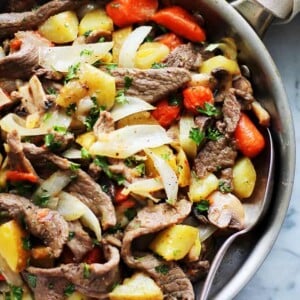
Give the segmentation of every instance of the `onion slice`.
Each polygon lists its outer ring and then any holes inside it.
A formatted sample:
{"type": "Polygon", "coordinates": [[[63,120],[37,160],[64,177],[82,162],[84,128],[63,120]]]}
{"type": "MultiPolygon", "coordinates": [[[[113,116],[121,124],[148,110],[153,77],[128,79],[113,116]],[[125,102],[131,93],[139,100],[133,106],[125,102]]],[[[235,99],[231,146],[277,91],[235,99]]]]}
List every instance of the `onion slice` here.
{"type": "Polygon", "coordinates": [[[56,71],[64,72],[68,72],[68,68],[73,65],[79,63],[89,63],[91,64],[102,58],[111,50],[113,46],[113,42],[102,42],[104,43],[87,44],[67,46],[49,47],[39,47],[39,64],[47,69],[53,69],[56,71]]]}
{"type": "Polygon", "coordinates": [[[177,200],[178,188],[178,179],[175,172],[174,171],[168,163],[162,158],[149,149],[144,149],[145,153],[151,158],[154,164],[154,166],[158,172],[161,178],[167,197],[167,202],[172,205],[174,205],[177,200]]]}
{"type": "Polygon", "coordinates": [[[49,113],[44,116],[46,116],[42,124],[41,125],[42,128],[52,129],[54,126],[63,127],[67,129],[70,125],[72,121],[72,117],[67,115],[64,111],[59,110],[55,110],[55,111],[49,113]]]}
{"type": "Polygon", "coordinates": [[[130,126],[127,126],[111,132],[111,133],[101,135],[99,140],[90,147],[89,151],[91,155],[99,155],[123,159],[121,158],[126,158],[146,148],[151,148],[158,147],[162,145],[171,143],[172,141],[168,136],[164,128],[158,125],[134,125],[130,126]]]}
{"type": "Polygon", "coordinates": [[[120,50],[119,59],[119,66],[122,67],[133,68],[135,64],[134,62],[135,60],[136,53],[140,45],[150,32],[153,28],[150,26],[141,26],[139,27],[138,27],[130,33],[124,42],[120,50]]]}
{"type": "Polygon", "coordinates": [[[115,104],[111,112],[112,117],[115,122],[130,115],[140,112],[144,111],[153,110],[155,109],[155,107],[143,100],[137,97],[126,96],[128,103],[122,104],[115,104]]]}

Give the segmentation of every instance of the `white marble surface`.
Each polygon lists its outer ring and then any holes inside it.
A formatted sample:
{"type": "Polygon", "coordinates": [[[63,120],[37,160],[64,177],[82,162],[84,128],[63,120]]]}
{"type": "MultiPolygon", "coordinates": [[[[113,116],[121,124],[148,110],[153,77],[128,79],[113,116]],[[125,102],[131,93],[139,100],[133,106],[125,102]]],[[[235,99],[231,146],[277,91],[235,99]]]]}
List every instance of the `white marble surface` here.
{"type": "MultiPolygon", "coordinates": [[[[300,184],[300,162],[298,158],[296,169],[295,183],[288,213],[281,231],[277,240],[271,252],[257,273],[234,300],[300,300],[300,184]]],[[[267,33],[264,40],[279,70],[285,85],[293,115],[296,133],[297,149],[297,157],[300,153],[300,14],[289,24],[272,26],[267,33]]]]}

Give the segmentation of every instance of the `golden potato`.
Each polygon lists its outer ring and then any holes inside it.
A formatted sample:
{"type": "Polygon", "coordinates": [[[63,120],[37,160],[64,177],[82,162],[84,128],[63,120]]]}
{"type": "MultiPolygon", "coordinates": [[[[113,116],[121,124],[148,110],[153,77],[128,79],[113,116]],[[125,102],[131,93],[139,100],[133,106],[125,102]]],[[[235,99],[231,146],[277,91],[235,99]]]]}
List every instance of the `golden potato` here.
{"type": "Polygon", "coordinates": [[[166,58],[170,51],[170,49],[165,45],[161,43],[157,42],[146,42],[140,46],[136,54],[135,61],[135,67],[142,69],[149,69],[154,63],[158,63],[162,61],[166,58]]]}
{"type": "Polygon", "coordinates": [[[217,177],[213,174],[211,173],[206,176],[207,177],[201,178],[201,179],[197,177],[195,173],[192,173],[191,179],[191,183],[189,189],[188,195],[190,200],[194,202],[198,202],[202,200],[207,198],[213,191],[217,190],[219,185],[219,181],[217,177]]]}
{"type": "Polygon", "coordinates": [[[91,132],[93,131],[82,134],[77,137],[76,142],[83,147],[88,150],[94,142],[96,142],[97,139],[94,133],[95,132],[91,132]]]}
{"type": "Polygon", "coordinates": [[[189,163],[186,155],[182,148],[179,147],[178,152],[176,156],[177,172],[178,179],[178,183],[180,187],[185,187],[189,185],[191,180],[191,172],[189,163]]]}
{"type": "Polygon", "coordinates": [[[122,119],[117,122],[117,128],[121,128],[126,126],[143,124],[148,125],[158,125],[158,123],[154,117],[153,118],[150,112],[144,111],[145,112],[141,112],[130,115],[122,119]]]}
{"type": "Polygon", "coordinates": [[[192,159],[194,159],[197,153],[197,146],[195,142],[189,137],[191,129],[196,127],[196,124],[195,124],[193,115],[189,114],[183,114],[179,121],[179,139],[180,145],[185,152],[188,157],[192,159]]]}
{"type": "Polygon", "coordinates": [[[114,44],[113,47],[112,53],[113,57],[113,61],[114,63],[118,63],[120,50],[124,42],[128,36],[132,31],[132,27],[130,26],[128,27],[127,27],[114,31],[112,35],[114,44]]]}
{"type": "Polygon", "coordinates": [[[153,279],[147,276],[143,273],[135,273],[132,277],[124,280],[123,284],[117,286],[109,295],[109,300],[163,300],[163,294],[161,290],[158,286],[153,279]]]}
{"type": "Polygon", "coordinates": [[[251,161],[248,157],[243,157],[237,161],[233,168],[233,193],[240,198],[247,198],[251,196],[253,192],[255,186],[256,180],[256,172],[254,167],[251,161]]]}
{"type": "Polygon", "coordinates": [[[38,29],[39,33],[49,40],[55,43],[60,44],[68,43],[73,41],[76,39],[78,32],[78,19],[76,13],[72,11],[67,11],[60,13],[51,17],[45,21],[42,25],[40,25],[38,29]]]}
{"type": "Polygon", "coordinates": [[[5,260],[11,269],[11,270],[15,272],[19,272],[23,271],[26,266],[28,259],[30,255],[29,249],[25,249],[24,244],[25,239],[27,238],[27,234],[15,220],[10,221],[5,223],[0,226],[0,254],[5,260]]]}
{"type": "Polygon", "coordinates": [[[201,246],[200,235],[197,237],[194,244],[188,253],[186,257],[188,261],[193,262],[198,260],[201,253],[201,246]]]}
{"type": "Polygon", "coordinates": [[[97,9],[87,12],[80,22],[79,27],[79,35],[83,35],[93,31],[107,31],[112,32],[113,30],[113,22],[111,18],[107,15],[104,9],[97,9]]]}
{"type": "Polygon", "coordinates": [[[233,75],[240,74],[240,70],[237,62],[234,60],[229,59],[224,56],[220,55],[213,57],[203,62],[203,63],[200,67],[200,73],[205,73],[210,74],[213,70],[218,69],[224,69],[230,72],[228,73],[233,75]]]}
{"type": "Polygon", "coordinates": [[[194,244],[199,234],[198,229],[192,226],[186,225],[174,225],[160,232],[153,240],[150,245],[150,249],[157,254],[161,256],[168,261],[175,260],[179,260],[186,256],[194,244]]]}

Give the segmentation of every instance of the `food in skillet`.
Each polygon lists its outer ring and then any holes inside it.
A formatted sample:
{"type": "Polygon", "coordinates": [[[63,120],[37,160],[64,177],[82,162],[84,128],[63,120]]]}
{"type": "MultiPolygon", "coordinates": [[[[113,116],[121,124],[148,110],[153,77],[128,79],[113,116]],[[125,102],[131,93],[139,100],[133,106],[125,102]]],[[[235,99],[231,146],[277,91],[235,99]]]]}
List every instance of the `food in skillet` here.
{"type": "Polygon", "coordinates": [[[252,160],[265,148],[264,138],[255,125],[256,121],[265,126],[269,124],[269,115],[254,98],[247,68],[238,64],[236,44],[232,38],[225,38],[216,43],[210,43],[198,12],[189,12],[178,6],[168,6],[153,0],[115,0],[108,3],[64,0],[41,3],[34,1],[6,1],[1,9],[7,12],[0,14],[1,55],[0,60],[0,122],[2,139],[0,181],[0,249],[1,293],[5,299],[113,299],[194,299],[192,282],[205,277],[214,254],[213,244],[216,236],[243,229],[244,223],[243,203],[254,192],[256,173],[252,160]]]}

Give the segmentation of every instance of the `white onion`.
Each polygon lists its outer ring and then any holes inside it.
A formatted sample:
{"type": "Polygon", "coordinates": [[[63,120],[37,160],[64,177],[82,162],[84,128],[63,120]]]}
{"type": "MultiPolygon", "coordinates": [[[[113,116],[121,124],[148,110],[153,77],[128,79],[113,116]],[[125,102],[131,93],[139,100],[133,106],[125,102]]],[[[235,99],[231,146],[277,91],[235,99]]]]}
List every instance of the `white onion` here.
{"type": "Polygon", "coordinates": [[[214,233],[217,229],[217,227],[213,225],[209,224],[198,224],[197,226],[199,230],[199,235],[201,242],[205,241],[207,239],[212,235],[214,234],[214,233]]]}
{"type": "Polygon", "coordinates": [[[130,115],[140,112],[144,111],[153,110],[155,109],[155,107],[143,100],[137,97],[126,96],[127,101],[129,102],[122,104],[115,104],[111,112],[112,117],[115,122],[130,115]]]}
{"type": "Polygon", "coordinates": [[[136,53],[140,45],[150,32],[153,28],[150,26],[141,26],[139,27],[138,27],[130,33],[124,42],[120,50],[119,59],[119,66],[122,67],[133,68],[135,59],[136,53]]]}
{"type": "Polygon", "coordinates": [[[68,68],[73,65],[79,63],[93,63],[100,59],[111,50],[113,46],[113,42],[102,42],[104,43],[87,44],[67,46],[47,47],[39,47],[39,64],[45,68],[49,69],[53,69],[56,71],[64,72],[68,72],[68,68]],[[86,49],[91,54],[82,54],[86,49]]]}
{"type": "Polygon", "coordinates": [[[62,156],[69,159],[80,159],[82,158],[81,151],[81,150],[73,148],[70,148],[68,149],[62,153],[62,156]]]}
{"type": "Polygon", "coordinates": [[[194,117],[192,115],[188,114],[183,114],[179,121],[179,139],[180,145],[185,152],[188,157],[192,159],[196,157],[197,151],[197,146],[195,142],[189,137],[191,129],[197,127],[194,121],[194,117]]]}
{"type": "Polygon", "coordinates": [[[59,201],[58,205],[57,210],[67,221],[72,221],[80,219],[85,226],[89,228],[94,232],[99,242],[101,239],[101,229],[99,221],[92,211],[83,203],[76,197],[70,194],[62,191],[59,195],[59,201]]]}
{"type": "Polygon", "coordinates": [[[58,110],[56,110],[52,112],[49,112],[49,117],[46,118],[41,125],[42,128],[52,129],[54,126],[63,127],[67,129],[70,125],[72,121],[72,117],[67,115],[64,111],[58,110]]]}
{"type": "Polygon", "coordinates": [[[154,164],[154,166],[158,172],[161,178],[167,197],[167,202],[172,205],[176,203],[178,191],[178,179],[176,174],[174,171],[166,161],[162,158],[149,149],[144,149],[145,153],[151,158],[154,164]]]}
{"type": "Polygon", "coordinates": [[[8,283],[12,285],[18,286],[22,286],[23,282],[19,273],[15,272],[12,270],[11,269],[4,258],[0,255],[0,272],[5,278],[7,282],[8,283]]]}
{"type": "Polygon", "coordinates": [[[151,148],[158,147],[162,145],[171,143],[172,141],[168,136],[164,128],[158,125],[133,125],[131,126],[127,126],[107,134],[102,134],[97,141],[90,147],[89,151],[91,155],[99,155],[123,159],[121,158],[126,158],[146,148],[151,148]]]}

